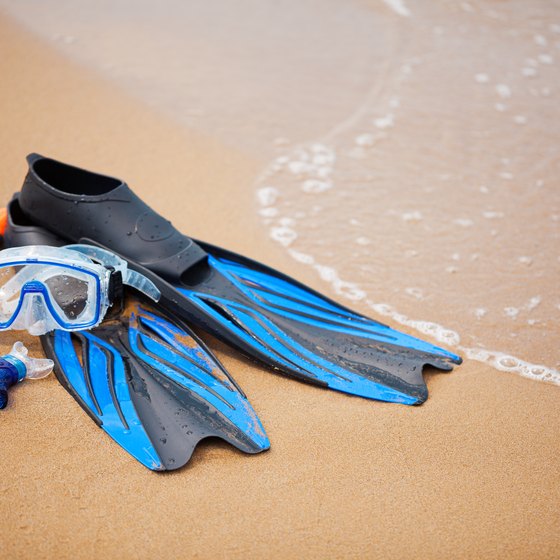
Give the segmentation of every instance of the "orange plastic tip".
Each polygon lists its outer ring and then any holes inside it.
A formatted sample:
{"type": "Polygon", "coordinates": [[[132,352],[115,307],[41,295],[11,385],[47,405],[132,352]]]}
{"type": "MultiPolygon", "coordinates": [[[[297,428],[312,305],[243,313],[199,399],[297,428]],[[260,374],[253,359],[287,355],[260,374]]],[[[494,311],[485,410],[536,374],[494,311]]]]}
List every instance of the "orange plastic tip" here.
{"type": "Polygon", "coordinates": [[[0,208],[0,235],[4,235],[7,225],[8,216],[7,209],[5,208],[0,208]]]}

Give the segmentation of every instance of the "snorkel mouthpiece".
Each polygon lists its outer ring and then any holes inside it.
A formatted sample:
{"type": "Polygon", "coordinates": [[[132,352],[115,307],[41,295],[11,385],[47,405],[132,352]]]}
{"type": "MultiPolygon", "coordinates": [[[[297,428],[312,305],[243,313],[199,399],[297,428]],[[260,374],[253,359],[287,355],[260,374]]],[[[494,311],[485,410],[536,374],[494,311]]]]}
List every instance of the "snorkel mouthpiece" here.
{"type": "Polygon", "coordinates": [[[18,341],[13,346],[10,352],[6,355],[0,357],[0,409],[4,409],[8,403],[8,389],[16,383],[23,381],[26,377],[36,379],[45,377],[52,371],[54,364],[52,360],[32,358],[28,355],[28,351],[22,342],[18,341]]]}

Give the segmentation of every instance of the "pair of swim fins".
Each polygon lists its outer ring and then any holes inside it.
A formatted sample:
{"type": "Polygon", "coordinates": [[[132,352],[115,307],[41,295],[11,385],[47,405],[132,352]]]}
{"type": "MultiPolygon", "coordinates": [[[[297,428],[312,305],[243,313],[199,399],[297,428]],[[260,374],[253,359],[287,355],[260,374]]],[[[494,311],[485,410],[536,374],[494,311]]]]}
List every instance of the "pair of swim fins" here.
{"type": "MultiPolygon", "coordinates": [[[[165,311],[160,318],[191,336],[187,324],[196,325],[249,356],[287,375],[325,387],[362,397],[411,405],[422,403],[427,397],[427,389],[421,373],[425,365],[448,371],[462,360],[452,353],[400,332],[348,309],[283,274],[255,261],[183,235],[133,193],[127,184],[117,179],[80,169],[33,153],[28,158],[29,170],[21,190],[10,203],[5,242],[10,246],[36,243],[61,244],[76,242],[98,245],[116,253],[128,262],[129,267],[145,275],[155,283],[162,295],[157,309],[165,311]]],[[[120,345],[117,354],[126,356],[134,346],[120,345]]],[[[257,419],[259,435],[257,447],[266,448],[257,419]]],[[[64,369],[64,360],[59,360],[57,370],[64,369]]],[[[50,351],[47,344],[48,355],[56,354],[56,346],[50,351]]],[[[123,334],[113,336],[122,342],[123,334]]],[[[113,348],[113,337],[107,344],[113,348]]],[[[212,363],[218,363],[207,353],[212,363]]]]}

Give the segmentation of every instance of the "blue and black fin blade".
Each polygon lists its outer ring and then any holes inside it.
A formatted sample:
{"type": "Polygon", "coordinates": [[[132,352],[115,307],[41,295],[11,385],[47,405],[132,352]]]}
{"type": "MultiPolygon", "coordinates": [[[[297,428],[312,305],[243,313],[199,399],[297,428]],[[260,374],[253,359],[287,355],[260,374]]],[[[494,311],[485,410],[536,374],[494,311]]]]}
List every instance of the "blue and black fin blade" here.
{"type": "Polygon", "coordinates": [[[42,337],[45,352],[55,361],[55,373],[60,382],[90,416],[108,435],[145,466],[154,470],[174,470],[187,463],[199,441],[208,437],[218,437],[247,453],[257,453],[269,448],[269,441],[255,412],[244,394],[217,360],[213,359],[201,341],[183,325],[162,316],[129,294],[122,314],[116,319],[107,320],[94,330],[75,333],[56,331],[42,337]]]}
{"type": "MultiPolygon", "coordinates": [[[[434,345],[398,331],[344,307],[289,277],[261,264],[231,252],[197,241],[209,256],[195,273],[206,278],[203,282],[193,282],[193,288],[183,285],[178,289],[199,311],[192,315],[205,317],[204,328],[230,343],[234,341],[241,350],[303,380],[361,397],[406,404],[421,404],[429,395],[422,375],[425,365],[446,371],[462,361],[460,357],[434,345]],[[200,270],[201,266],[206,267],[206,273],[200,270]]],[[[181,277],[189,283],[188,275],[181,277]]]]}

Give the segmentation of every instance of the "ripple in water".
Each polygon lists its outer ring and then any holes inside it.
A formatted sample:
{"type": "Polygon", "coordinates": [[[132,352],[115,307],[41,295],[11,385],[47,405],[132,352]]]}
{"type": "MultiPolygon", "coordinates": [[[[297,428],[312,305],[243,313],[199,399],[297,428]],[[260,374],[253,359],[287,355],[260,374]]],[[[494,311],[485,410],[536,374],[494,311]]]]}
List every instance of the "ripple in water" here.
{"type": "Polygon", "coordinates": [[[372,89],[364,104],[320,139],[292,147],[278,141],[278,154],[256,183],[261,216],[272,238],[288,250],[298,262],[308,265],[342,297],[400,323],[499,370],[560,384],[559,352],[560,198],[557,187],[559,133],[549,125],[560,117],[553,90],[560,77],[551,48],[560,49],[557,31],[544,17],[521,22],[506,6],[483,13],[468,10],[459,31],[440,18],[437,27],[429,26],[416,14],[407,20],[407,32],[413,36],[414,52],[403,50],[389,62],[391,70],[372,89]],[[510,22],[493,29],[491,19],[510,22]],[[414,320],[409,317],[427,317],[431,320],[414,320]]]}

